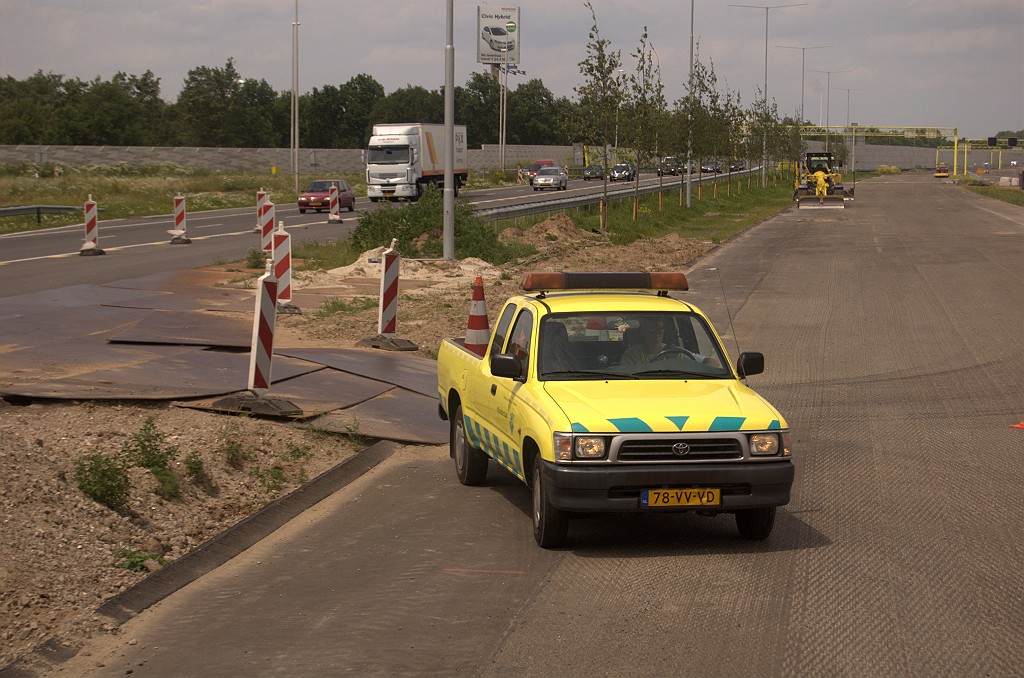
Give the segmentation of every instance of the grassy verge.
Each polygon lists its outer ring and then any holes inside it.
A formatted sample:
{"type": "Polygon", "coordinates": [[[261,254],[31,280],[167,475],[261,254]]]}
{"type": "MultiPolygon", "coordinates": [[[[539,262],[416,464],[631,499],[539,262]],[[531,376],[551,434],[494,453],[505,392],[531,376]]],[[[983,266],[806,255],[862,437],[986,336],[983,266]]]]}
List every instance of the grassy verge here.
{"type": "MultiPolygon", "coordinates": [[[[166,214],[173,214],[173,196],[180,194],[187,198],[189,212],[230,208],[255,208],[257,190],[267,190],[274,202],[280,204],[295,202],[294,176],[283,174],[213,172],[167,165],[136,167],[119,165],[93,168],[62,168],[61,176],[54,176],[52,167],[37,177],[33,168],[8,166],[0,167],[0,206],[35,205],[56,205],[82,207],[90,197],[97,202],[103,220],[166,214]]],[[[0,234],[56,227],[82,223],[82,211],[60,214],[44,214],[37,223],[36,215],[0,218],[0,234]]],[[[515,183],[514,175],[493,173],[470,175],[468,189],[515,183]]],[[[331,173],[348,181],[358,196],[365,196],[365,177],[361,174],[331,173]]],[[[300,188],[326,174],[300,176],[300,188]]]]}

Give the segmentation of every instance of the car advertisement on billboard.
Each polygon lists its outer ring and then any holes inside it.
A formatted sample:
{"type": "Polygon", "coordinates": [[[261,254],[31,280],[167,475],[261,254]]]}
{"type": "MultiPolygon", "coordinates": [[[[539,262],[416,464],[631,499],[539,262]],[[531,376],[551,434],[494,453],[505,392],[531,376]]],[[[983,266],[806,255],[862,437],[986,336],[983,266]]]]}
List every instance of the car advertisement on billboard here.
{"type": "Polygon", "coordinates": [[[482,64],[518,64],[520,60],[520,7],[504,7],[480,5],[478,11],[477,37],[478,41],[478,62],[482,64]]]}

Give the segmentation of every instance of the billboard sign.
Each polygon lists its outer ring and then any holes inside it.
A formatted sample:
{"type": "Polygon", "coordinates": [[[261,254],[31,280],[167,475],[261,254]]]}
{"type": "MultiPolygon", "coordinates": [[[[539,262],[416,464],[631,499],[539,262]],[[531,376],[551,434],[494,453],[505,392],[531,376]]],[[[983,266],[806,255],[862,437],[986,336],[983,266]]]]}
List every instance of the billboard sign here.
{"type": "Polygon", "coordinates": [[[480,5],[478,11],[477,39],[478,43],[478,64],[520,64],[521,37],[520,32],[520,7],[504,7],[480,5]]]}

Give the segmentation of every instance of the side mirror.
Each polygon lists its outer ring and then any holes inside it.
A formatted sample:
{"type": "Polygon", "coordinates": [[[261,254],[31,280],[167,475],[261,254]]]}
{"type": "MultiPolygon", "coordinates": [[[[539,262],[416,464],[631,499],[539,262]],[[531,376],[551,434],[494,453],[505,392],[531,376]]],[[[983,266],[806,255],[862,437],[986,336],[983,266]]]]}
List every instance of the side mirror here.
{"type": "Polygon", "coordinates": [[[491,372],[494,376],[515,379],[519,379],[523,373],[523,364],[514,354],[494,354],[490,360],[490,368],[491,372]]]}
{"type": "Polygon", "coordinates": [[[741,379],[764,372],[764,357],[762,353],[758,352],[742,352],[737,361],[736,369],[741,379]]]}

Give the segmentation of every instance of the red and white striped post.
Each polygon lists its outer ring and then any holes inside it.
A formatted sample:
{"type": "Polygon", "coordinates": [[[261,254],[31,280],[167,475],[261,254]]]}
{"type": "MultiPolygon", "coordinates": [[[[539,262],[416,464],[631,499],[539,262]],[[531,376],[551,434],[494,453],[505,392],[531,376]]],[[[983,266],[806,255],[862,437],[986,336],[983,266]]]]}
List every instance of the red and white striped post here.
{"type": "Polygon", "coordinates": [[[283,312],[297,313],[298,309],[290,304],[292,300],[291,283],[291,236],[284,229],[284,224],[282,220],[278,224],[278,228],[273,234],[273,269],[274,275],[278,282],[278,290],[277,299],[279,310],[283,312]]]}
{"type": "Polygon", "coordinates": [[[401,257],[395,248],[397,243],[397,238],[391,240],[390,248],[382,252],[383,265],[380,297],[378,331],[379,335],[386,337],[395,337],[397,322],[397,305],[400,261],[401,257]]]}
{"type": "Polygon", "coordinates": [[[91,199],[93,195],[89,194],[88,199],[84,205],[84,216],[85,236],[83,244],[80,250],[80,255],[102,255],[106,253],[98,246],[98,212],[97,203],[91,199]]]}
{"type": "Polygon", "coordinates": [[[273,249],[273,232],[275,223],[276,211],[276,205],[268,199],[264,204],[263,211],[261,215],[261,250],[270,253],[273,249]]]}
{"type": "Polygon", "coordinates": [[[253,327],[248,380],[248,390],[258,397],[264,395],[269,389],[272,383],[271,379],[278,286],[278,282],[272,270],[272,262],[268,259],[266,265],[266,272],[257,280],[257,292],[255,300],[255,317],[253,327]]]}
{"type": "Polygon", "coordinates": [[[185,198],[179,193],[174,199],[174,229],[167,231],[172,235],[171,244],[190,244],[191,242],[187,235],[187,224],[186,205],[185,198]]]}
{"type": "Polygon", "coordinates": [[[269,197],[269,193],[265,191],[261,188],[257,193],[257,208],[256,213],[257,215],[256,224],[252,232],[261,233],[262,225],[262,216],[265,204],[269,197]]]}
{"type": "Polygon", "coordinates": [[[341,221],[339,202],[339,193],[337,185],[331,183],[329,191],[329,213],[328,222],[341,221]]]}

